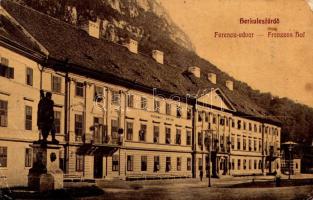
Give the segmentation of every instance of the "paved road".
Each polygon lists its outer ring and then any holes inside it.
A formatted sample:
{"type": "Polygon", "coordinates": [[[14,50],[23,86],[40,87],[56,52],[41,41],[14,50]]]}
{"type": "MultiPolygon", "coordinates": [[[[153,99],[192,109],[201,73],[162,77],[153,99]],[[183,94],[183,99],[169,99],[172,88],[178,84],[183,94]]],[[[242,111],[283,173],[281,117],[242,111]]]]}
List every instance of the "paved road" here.
{"type": "Polygon", "coordinates": [[[104,188],[104,196],[84,198],[84,200],[113,199],[131,199],[160,200],[193,199],[208,199],[217,200],[215,199],[230,200],[236,199],[245,200],[254,200],[258,199],[273,200],[277,200],[310,199],[311,195],[313,198],[313,185],[292,187],[266,188],[225,188],[224,185],[235,184],[241,182],[252,181],[247,179],[234,179],[213,181],[214,186],[211,188],[207,188],[207,182],[200,182],[191,179],[190,181],[186,180],[181,182],[170,181],[158,182],[143,182],[142,184],[138,182],[130,184],[126,187],[104,188]]]}
{"type": "Polygon", "coordinates": [[[225,200],[241,199],[242,200],[247,199],[251,200],[255,199],[278,200],[304,199],[308,199],[308,198],[313,190],[313,186],[288,187],[276,188],[208,188],[201,186],[193,186],[181,184],[177,186],[165,187],[153,187],[145,188],[137,190],[131,189],[106,189],[104,195],[97,197],[93,197],[85,198],[86,200],[111,199],[133,199],[170,200],[183,199],[181,200],[190,199],[195,199],[199,200],[204,199],[210,199],[214,200],[218,199],[225,200]]]}

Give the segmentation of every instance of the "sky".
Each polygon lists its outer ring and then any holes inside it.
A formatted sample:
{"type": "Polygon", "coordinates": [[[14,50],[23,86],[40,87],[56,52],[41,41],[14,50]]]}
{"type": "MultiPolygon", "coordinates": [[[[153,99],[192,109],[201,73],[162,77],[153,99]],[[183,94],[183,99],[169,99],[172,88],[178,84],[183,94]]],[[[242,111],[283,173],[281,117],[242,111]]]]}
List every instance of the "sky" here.
{"type": "Polygon", "coordinates": [[[198,55],[208,60],[219,68],[235,78],[249,84],[253,89],[257,89],[263,92],[271,92],[274,96],[287,97],[296,101],[313,107],[313,12],[308,4],[309,0],[194,0],[160,0],[161,4],[167,9],[172,19],[190,38],[196,49],[198,55]],[[240,18],[279,18],[279,24],[272,24],[268,25],[260,24],[239,24],[240,18]],[[215,32],[224,33],[254,33],[254,38],[223,38],[215,37],[215,32]],[[268,32],[292,33],[294,37],[273,37],[268,37],[268,32]],[[304,37],[295,37],[295,32],[304,33],[304,37]]]}

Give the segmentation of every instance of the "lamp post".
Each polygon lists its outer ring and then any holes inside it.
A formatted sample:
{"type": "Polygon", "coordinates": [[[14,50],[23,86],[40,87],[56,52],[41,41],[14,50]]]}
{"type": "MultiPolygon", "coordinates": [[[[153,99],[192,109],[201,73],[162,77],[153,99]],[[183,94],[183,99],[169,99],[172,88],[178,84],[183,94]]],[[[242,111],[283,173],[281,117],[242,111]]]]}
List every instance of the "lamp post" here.
{"type": "Polygon", "coordinates": [[[228,169],[228,175],[230,175],[231,165],[230,158],[231,160],[231,144],[230,137],[227,143],[227,148],[228,156],[228,160],[227,167],[228,165],[227,171],[228,169]]]}
{"type": "Polygon", "coordinates": [[[288,164],[289,170],[289,174],[288,178],[290,181],[291,177],[291,156],[292,146],[290,145],[288,146],[289,156],[289,166],[288,164]]]}
{"type": "MultiPolygon", "coordinates": [[[[292,159],[291,155],[293,147],[293,146],[297,144],[297,143],[290,141],[283,143],[284,146],[285,144],[288,148],[289,155],[288,168],[289,173],[288,178],[290,181],[291,177],[291,159],[292,159]]],[[[285,160],[287,160],[286,158],[286,154],[285,156],[285,160]]]]}
{"type": "Polygon", "coordinates": [[[213,130],[206,130],[206,136],[205,143],[208,153],[208,187],[211,187],[211,159],[212,145],[211,145],[213,137],[212,134],[213,134],[213,130]]]}

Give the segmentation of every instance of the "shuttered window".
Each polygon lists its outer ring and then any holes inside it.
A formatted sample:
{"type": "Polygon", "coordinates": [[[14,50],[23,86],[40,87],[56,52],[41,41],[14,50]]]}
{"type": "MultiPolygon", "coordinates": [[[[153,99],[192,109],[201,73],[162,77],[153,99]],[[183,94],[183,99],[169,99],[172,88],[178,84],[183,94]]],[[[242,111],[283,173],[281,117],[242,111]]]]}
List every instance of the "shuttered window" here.
{"type": "Polygon", "coordinates": [[[0,127],[7,127],[8,123],[8,102],[6,101],[0,100],[0,127]]]}
{"type": "Polygon", "coordinates": [[[52,76],[52,91],[57,93],[61,93],[61,77],[56,76],[52,76]]]}
{"type": "Polygon", "coordinates": [[[133,156],[132,155],[128,155],[127,158],[127,171],[133,171],[133,156]]]}
{"type": "Polygon", "coordinates": [[[117,155],[113,155],[112,158],[112,171],[119,171],[119,156],[117,155]]]}
{"type": "Polygon", "coordinates": [[[7,167],[7,147],[0,147],[0,167],[7,167]]]}
{"type": "Polygon", "coordinates": [[[32,86],[33,84],[33,69],[29,67],[27,67],[26,70],[26,84],[32,86]]]}
{"type": "Polygon", "coordinates": [[[9,66],[9,60],[7,58],[1,57],[0,70],[0,76],[5,77],[10,79],[14,79],[14,68],[10,67],[9,66]]]}
{"type": "Polygon", "coordinates": [[[32,107],[30,106],[25,106],[25,129],[28,130],[32,130],[32,107]]]}
{"type": "Polygon", "coordinates": [[[32,149],[30,148],[26,148],[25,151],[25,167],[31,167],[32,165],[32,149]]]}
{"type": "Polygon", "coordinates": [[[79,172],[83,172],[84,170],[84,157],[85,156],[76,154],[76,171],[79,172]]]}

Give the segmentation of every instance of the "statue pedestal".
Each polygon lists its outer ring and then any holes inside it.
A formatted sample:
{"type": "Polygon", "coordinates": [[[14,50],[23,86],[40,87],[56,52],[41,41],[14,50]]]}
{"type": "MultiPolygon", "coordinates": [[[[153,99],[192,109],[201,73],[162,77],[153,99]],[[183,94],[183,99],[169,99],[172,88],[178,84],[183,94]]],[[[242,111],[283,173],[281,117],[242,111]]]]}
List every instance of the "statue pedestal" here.
{"type": "Polygon", "coordinates": [[[63,171],[59,167],[59,153],[60,145],[50,144],[49,143],[44,145],[40,144],[34,144],[30,145],[33,150],[33,167],[29,170],[28,179],[28,188],[38,191],[43,192],[50,190],[61,189],[63,188],[63,171]]]}

